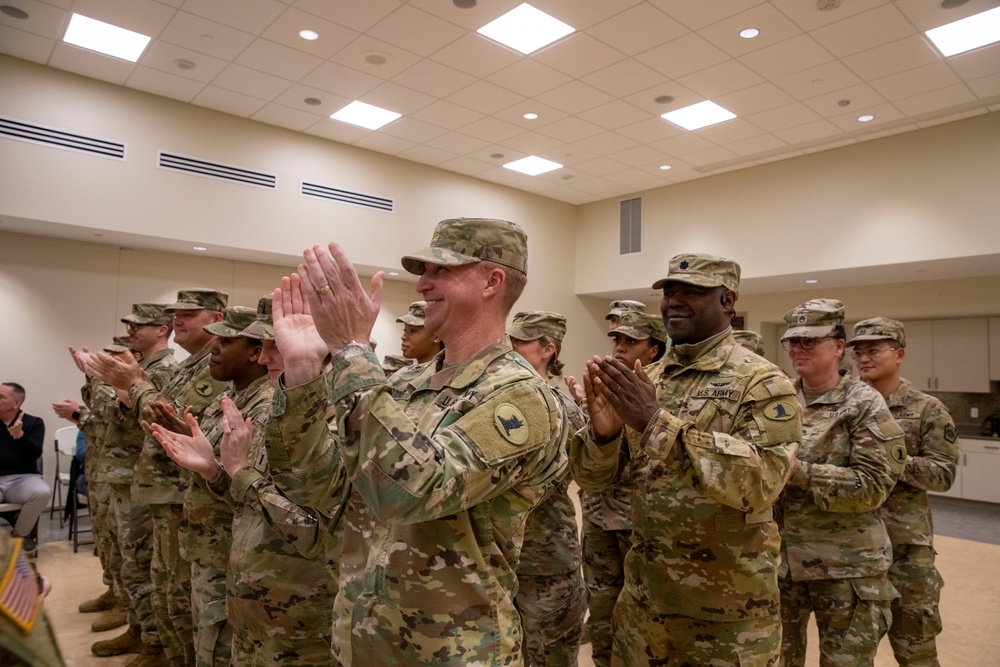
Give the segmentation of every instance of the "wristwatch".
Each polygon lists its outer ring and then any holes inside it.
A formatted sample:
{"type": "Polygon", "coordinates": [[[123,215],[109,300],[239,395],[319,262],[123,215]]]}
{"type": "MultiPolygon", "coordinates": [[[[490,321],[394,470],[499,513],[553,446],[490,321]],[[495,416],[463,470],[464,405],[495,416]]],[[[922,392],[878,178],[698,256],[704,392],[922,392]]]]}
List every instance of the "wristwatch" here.
{"type": "Polygon", "coordinates": [[[364,354],[372,351],[370,345],[351,340],[338,352],[342,359],[347,360],[364,354]]]}

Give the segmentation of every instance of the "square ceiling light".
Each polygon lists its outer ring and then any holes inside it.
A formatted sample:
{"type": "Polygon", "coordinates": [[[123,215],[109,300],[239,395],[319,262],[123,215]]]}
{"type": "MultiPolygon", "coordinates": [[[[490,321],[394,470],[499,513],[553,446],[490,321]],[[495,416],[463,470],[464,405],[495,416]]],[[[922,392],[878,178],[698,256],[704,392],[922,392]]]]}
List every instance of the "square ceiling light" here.
{"type": "Polygon", "coordinates": [[[687,130],[691,131],[736,118],[736,115],[711,101],[706,101],[663,114],[662,118],[687,130]]]}
{"type": "Polygon", "coordinates": [[[1000,41],[1000,7],[999,7],[929,30],[925,33],[943,55],[947,57],[1000,41]]]}
{"type": "Polygon", "coordinates": [[[151,37],[81,15],[73,13],[63,39],[67,43],[100,53],[132,62],[136,62],[150,41],[151,37]]]}
{"type": "Polygon", "coordinates": [[[477,30],[478,33],[527,55],[569,34],[576,32],[574,28],[525,3],[519,6],[477,30]]]}
{"type": "Polygon", "coordinates": [[[401,114],[355,100],[329,117],[335,120],[372,130],[376,130],[389,123],[401,117],[401,114]]]}
{"type": "Polygon", "coordinates": [[[510,169],[530,176],[534,176],[549,172],[563,167],[563,165],[549,160],[532,155],[503,165],[504,168],[510,169]]]}

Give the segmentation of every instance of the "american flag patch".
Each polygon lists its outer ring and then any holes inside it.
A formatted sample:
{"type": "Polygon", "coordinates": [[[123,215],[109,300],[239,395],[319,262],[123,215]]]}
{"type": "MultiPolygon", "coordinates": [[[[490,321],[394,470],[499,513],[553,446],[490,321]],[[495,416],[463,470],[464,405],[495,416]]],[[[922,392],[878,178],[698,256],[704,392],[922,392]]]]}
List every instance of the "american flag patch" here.
{"type": "Polygon", "coordinates": [[[41,603],[36,576],[21,548],[21,540],[17,539],[9,562],[6,566],[0,586],[0,612],[12,620],[15,624],[26,632],[30,631],[33,626],[41,603]]]}

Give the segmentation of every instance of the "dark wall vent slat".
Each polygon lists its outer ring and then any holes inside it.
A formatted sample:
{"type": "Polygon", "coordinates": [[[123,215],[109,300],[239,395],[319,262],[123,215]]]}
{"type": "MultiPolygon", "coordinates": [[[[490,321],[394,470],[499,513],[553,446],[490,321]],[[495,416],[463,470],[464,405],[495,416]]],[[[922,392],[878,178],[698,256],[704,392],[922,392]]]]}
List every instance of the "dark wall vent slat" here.
{"type": "Polygon", "coordinates": [[[126,147],[125,143],[83,135],[14,119],[0,116],[0,136],[37,144],[123,160],[126,158],[126,147]]]}
{"type": "Polygon", "coordinates": [[[330,186],[302,181],[300,195],[329,200],[351,205],[390,212],[394,211],[394,199],[347,190],[330,186]]]}
{"type": "Polygon", "coordinates": [[[642,249],[642,201],[640,197],[627,200],[620,201],[620,218],[619,222],[620,242],[620,255],[640,253],[642,249]]]}
{"type": "Polygon", "coordinates": [[[276,189],[277,175],[216,163],[201,159],[176,154],[163,151],[158,152],[158,167],[184,173],[272,189],[276,189]]]}

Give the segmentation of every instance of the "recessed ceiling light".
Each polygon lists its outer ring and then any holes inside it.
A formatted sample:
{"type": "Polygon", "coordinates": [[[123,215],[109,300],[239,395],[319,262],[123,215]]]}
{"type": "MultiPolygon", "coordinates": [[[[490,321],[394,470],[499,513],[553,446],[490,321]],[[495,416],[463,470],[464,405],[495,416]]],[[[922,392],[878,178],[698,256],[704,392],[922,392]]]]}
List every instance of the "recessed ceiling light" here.
{"type": "Polygon", "coordinates": [[[100,53],[132,62],[136,62],[150,41],[151,37],[74,13],[71,18],[63,39],[67,43],[100,53]]]}
{"type": "Polygon", "coordinates": [[[401,114],[355,100],[330,116],[332,119],[372,130],[376,130],[389,123],[401,117],[401,114]]]}
{"type": "Polygon", "coordinates": [[[505,157],[505,155],[501,153],[493,153],[489,156],[493,159],[501,159],[505,157]]]}
{"type": "Polygon", "coordinates": [[[386,273],[388,274],[387,275],[391,277],[396,277],[400,275],[401,274],[397,271],[390,271],[386,273]]]}
{"type": "Polygon", "coordinates": [[[869,114],[865,114],[860,116],[856,119],[860,122],[869,122],[873,120],[874,119],[874,115],[869,114]]]}
{"type": "Polygon", "coordinates": [[[807,279],[806,278],[805,283],[810,284],[817,284],[819,280],[815,279],[807,279]]]}
{"type": "Polygon", "coordinates": [[[670,165],[665,164],[659,166],[659,170],[663,171],[667,171],[671,169],[673,167],[670,165]]]}
{"type": "Polygon", "coordinates": [[[525,113],[523,116],[524,119],[530,120],[534,120],[538,118],[538,114],[536,113],[525,113]]]}
{"type": "Polygon", "coordinates": [[[947,57],[1000,41],[1000,6],[981,13],[926,31],[926,35],[946,58],[947,57]]]}
{"type": "Polygon", "coordinates": [[[503,167],[509,169],[532,176],[538,175],[564,167],[563,165],[549,160],[532,155],[503,165],[503,167]]]}
{"type": "Polygon", "coordinates": [[[315,106],[319,105],[322,103],[320,99],[312,97],[304,98],[303,102],[308,105],[315,106]]]}
{"type": "Polygon", "coordinates": [[[695,130],[735,118],[736,115],[711,101],[706,101],[660,115],[666,120],[687,130],[695,130]]]}
{"type": "Polygon", "coordinates": [[[744,39],[752,39],[758,36],[760,33],[759,29],[753,28],[747,28],[739,31],[739,36],[744,39]]]}
{"type": "Polygon", "coordinates": [[[674,97],[667,95],[663,95],[655,98],[654,102],[658,104],[666,104],[670,103],[674,101],[674,97]]]}
{"type": "Polygon", "coordinates": [[[201,246],[193,246],[192,249],[196,251],[207,251],[207,247],[201,246]]]}
{"type": "Polygon", "coordinates": [[[303,30],[299,32],[299,36],[303,39],[310,41],[316,40],[319,36],[317,32],[310,30],[303,30]]]}
{"type": "Polygon", "coordinates": [[[574,28],[531,6],[524,3],[477,30],[478,33],[527,55],[575,31],[574,28]]]}
{"type": "Polygon", "coordinates": [[[29,14],[27,12],[20,8],[9,5],[0,6],[0,12],[12,18],[19,19],[25,19],[29,18],[29,14]]]}
{"type": "Polygon", "coordinates": [[[196,66],[194,62],[187,59],[179,58],[174,60],[174,63],[178,69],[185,70],[193,70],[196,66]]]}

